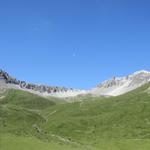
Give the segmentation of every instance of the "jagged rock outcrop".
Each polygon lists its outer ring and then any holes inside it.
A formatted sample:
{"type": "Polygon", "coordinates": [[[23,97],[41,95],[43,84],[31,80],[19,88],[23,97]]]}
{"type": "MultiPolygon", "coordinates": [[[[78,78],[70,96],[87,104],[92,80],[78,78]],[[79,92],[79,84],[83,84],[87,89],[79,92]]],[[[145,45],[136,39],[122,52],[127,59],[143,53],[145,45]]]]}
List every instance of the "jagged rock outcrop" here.
{"type": "Polygon", "coordinates": [[[69,88],[54,86],[38,85],[37,84],[27,83],[25,81],[21,81],[16,79],[12,77],[6,72],[2,70],[0,70],[0,82],[2,82],[6,84],[13,84],[18,86],[23,89],[26,89],[40,92],[41,93],[49,93],[47,94],[52,93],[67,92],[68,90],[71,91],[74,89],[70,88],[69,88]]]}
{"type": "Polygon", "coordinates": [[[8,88],[15,88],[23,90],[26,90],[33,93],[38,94],[42,96],[52,96],[64,98],[65,97],[73,97],[79,95],[89,94],[95,96],[115,96],[123,94],[137,88],[146,83],[150,81],[150,72],[142,70],[126,76],[124,77],[113,77],[112,79],[108,80],[105,81],[99,84],[94,88],[90,90],[77,90],[70,88],[61,87],[55,86],[37,85],[38,84],[26,83],[28,82],[18,80],[12,77],[6,72],[2,70],[0,70],[0,87],[2,87],[2,85],[7,85],[8,88]]]}

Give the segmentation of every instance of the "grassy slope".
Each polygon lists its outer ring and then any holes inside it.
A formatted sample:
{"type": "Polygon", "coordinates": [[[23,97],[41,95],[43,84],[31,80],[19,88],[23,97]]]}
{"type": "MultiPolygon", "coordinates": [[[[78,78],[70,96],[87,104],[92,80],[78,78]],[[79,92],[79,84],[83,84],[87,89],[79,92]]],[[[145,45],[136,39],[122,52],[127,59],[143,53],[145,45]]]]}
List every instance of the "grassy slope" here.
{"type": "Polygon", "coordinates": [[[4,132],[3,133],[7,132],[15,134],[20,134],[24,135],[28,134],[32,135],[37,133],[38,127],[39,126],[45,121],[43,117],[39,115],[40,110],[55,105],[55,103],[42,97],[26,92],[17,90],[8,90],[7,92],[0,94],[4,97],[1,99],[0,100],[0,132],[4,132]]]}
{"type": "Polygon", "coordinates": [[[34,137],[22,137],[6,134],[8,135],[3,135],[3,137],[0,142],[0,149],[3,150],[149,150],[150,148],[150,140],[111,140],[101,140],[99,143],[99,148],[95,149],[95,148],[86,147],[82,146],[76,146],[68,144],[63,143],[56,141],[45,142],[38,139],[34,137]]]}
{"type": "Polygon", "coordinates": [[[46,122],[46,118],[40,115],[40,112],[49,107],[51,107],[55,105],[54,100],[56,100],[58,104],[59,99],[49,97],[48,99],[23,91],[17,90],[9,90],[4,93],[0,93],[0,150],[21,150],[19,149],[26,150],[30,149],[43,150],[53,149],[60,150],[72,150],[77,149],[86,150],[85,147],[71,143],[67,141],[63,141],[57,137],[47,136],[45,136],[42,132],[42,130],[41,125],[46,122]]]}
{"type": "Polygon", "coordinates": [[[5,93],[5,98],[0,101],[0,133],[4,135],[7,138],[2,138],[0,145],[3,149],[1,150],[17,150],[17,146],[13,143],[19,142],[25,150],[29,149],[28,146],[34,147],[32,149],[43,150],[47,148],[52,149],[68,149],[70,150],[74,148],[79,150],[84,149],[90,149],[94,150],[94,147],[100,150],[149,150],[150,148],[150,95],[146,91],[150,86],[150,84],[148,84],[131,92],[121,96],[104,99],[95,98],[95,101],[91,101],[91,98],[86,98],[85,102],[78,102],[67,104],[62,104],[54,105],[54,103],[50,101],[26,92],[18,91],[15,90],[5,93]],[[43,148],[38,147],[38,143],[42,142],[43,148]],[[9,143],[7,148],[5,148],[5,143],[9,143]],[[12,134],[16,136],[12,141],[12,134]],[[9,148],[9,145],[13,145],[13,148],[9,148]],[[37,140],[35,137],[41,138],[37,140]],[[28,139],[33,139],[33,143],[32,141],[28,139]],[[54,145],[57,148],[53,148],[54,145]],[[26,137],[27,135],[31,138],[26,137]]]}
{"type": "Polygon", "coordinates": [[[1,137],[0,145],[0,149],[3,150],[77,150],[75,149],[83,150],[87,150],[87,149],[81,146],[77,146],[69,144],[64,143],[57,141],[58,140],[46,142],[38,139],[34,137],[26,137],[16,136],[8,134],[6,134],[2,136],[4,137],[2,139],[1,137]]]}
{"type": "Polygon", "coordinates": [[[32,109],[43,109],[50,106],[56,104],[50,100],[47,99],[36,95],[31,93],[19,90],[12,90],[14,89],[6,91],[3,95],[5,96],[0,102],[0,104],[10,104],[15,105],[21,107],[32,109]]]}
{"type": "Polygon", "coordinates": [[[82,102],[75,103],[62,105],[57,105],[48,109],[44,114],[51,112],[56,112],[48,117],[48,121],[44,125],[44,129],[47,134],[51,134],[50,133],[63,136],[69,138],[70,140],[74,140],[84,144],[87,143],[93,145],[99,145],[99,141],[102,139],[108,139],[112,138],[123,139],[150,139],[150,95],[144,91],[150,86],[150,83],[140,88],[131,92],[121,96],[111,98],[99,100],[82,102]]]}

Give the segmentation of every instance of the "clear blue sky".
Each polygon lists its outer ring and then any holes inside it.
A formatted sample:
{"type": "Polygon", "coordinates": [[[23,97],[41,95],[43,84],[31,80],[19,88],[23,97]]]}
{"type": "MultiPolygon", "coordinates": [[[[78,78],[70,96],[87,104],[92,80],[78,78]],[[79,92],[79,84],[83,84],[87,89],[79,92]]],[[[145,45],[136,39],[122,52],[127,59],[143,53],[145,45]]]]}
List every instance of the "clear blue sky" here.
{"type": "Polygon", "coordinates": [[[19,79],[30,82],[78,88],[89,88],[94,86],[103,80],[115,76],[121,76],[141,69],[150,70],[150,0],[0,0],[0,67],[19,79]]]}

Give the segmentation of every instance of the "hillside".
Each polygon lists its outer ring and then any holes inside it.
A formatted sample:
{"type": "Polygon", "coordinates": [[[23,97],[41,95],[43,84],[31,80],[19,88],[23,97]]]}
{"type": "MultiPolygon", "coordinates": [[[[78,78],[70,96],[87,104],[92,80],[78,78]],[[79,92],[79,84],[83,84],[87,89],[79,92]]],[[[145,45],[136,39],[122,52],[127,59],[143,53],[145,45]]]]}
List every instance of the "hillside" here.
{"type": "Polygon", "coordinates": [[[51,117],[50,115],[48,122],[44,126],[47,133],[51,132],[60,135],[72,138],[78,141],[91,142],[93,145],[99,139],[108,138],[143,139],[149,139],[150,137],[149,130],[150,132],[150,99],[149,90],[150,84],[147,84],[131,92],[121,96],[101,99],[97,98],[97,100],[93,101],[89,100],[81,102],[70,104],[66,104],[62,106],[55,106],[48,109],[47,112],[52,111],[50,112],[57,111],[51,117]]]}
{"type": "Polygon", "coordinates": [[[15,143],[18,142],[19,148],[23,147],[26,150],[32,147],[37,150],[41,150],[54,149],[70,149],[68,150],[75,149],[80,150],[84,149],[111,150],[149,150],[150,148],[150,83],[149,83],[137,89],[123,95],[115,97],[103,98],[105,97],[97,98],[85,97],[83,101],[71,103],[56,104],[46,99],[34,95],[26,92],[15,90],[5,92],[0,101],[0,122],[1,146],[2,150],[17,150],[15,143]],[[42,147],[38,146],[40,142],[42,147]],[[7,147],[6,143],[9,143],[7,147]]]}

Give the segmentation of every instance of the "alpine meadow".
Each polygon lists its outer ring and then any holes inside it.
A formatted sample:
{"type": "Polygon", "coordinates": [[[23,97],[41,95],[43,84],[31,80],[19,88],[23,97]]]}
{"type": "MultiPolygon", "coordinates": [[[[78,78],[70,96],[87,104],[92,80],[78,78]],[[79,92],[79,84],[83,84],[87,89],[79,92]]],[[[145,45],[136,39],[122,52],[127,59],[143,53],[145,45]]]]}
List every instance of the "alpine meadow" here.
{"type": "Polygon", "coordinates": [[[150,0],[6,0],[0,2],[0,150],[150,150],[150,46],[150,0]]]}

